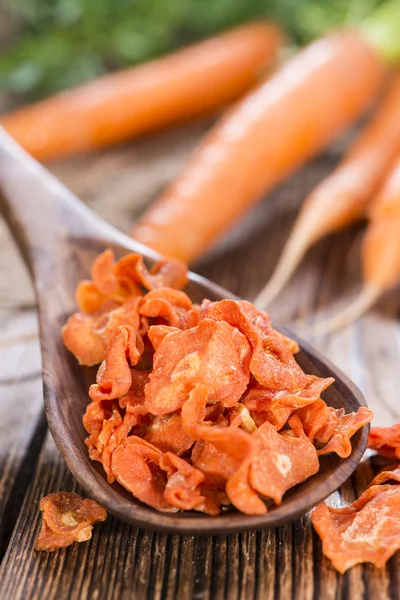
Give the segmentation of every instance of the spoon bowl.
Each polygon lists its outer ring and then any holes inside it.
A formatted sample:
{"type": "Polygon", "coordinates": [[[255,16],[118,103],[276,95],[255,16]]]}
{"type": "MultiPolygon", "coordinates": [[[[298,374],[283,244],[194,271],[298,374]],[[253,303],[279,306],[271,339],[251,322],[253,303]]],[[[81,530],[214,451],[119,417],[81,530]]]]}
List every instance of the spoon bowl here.
{"type": "MultiPolygon", "coordinates": [[[[208,516],[193,512],[161,513],[141,503],[118,484],[109,485],[100,464],[90,460],[84,442],[86,433],[81,422],[88,402],[88,388],[95,378],[95,368],[80,367],[73,356],[65,349],[61,337],[61,329],[69,315],[76,310],[75,289],[78,282],[89,276],[91,265],[96,256],[106,248],[112,248],[117,257],[132,251],[141,253],[149,264],[157,259],[158,255],[107,224],[91,211],[45,169],[18,147],[5,132],[0,130],[0,205],[33,278],[38,306],[43,373],[45,412],[50,431],[61,454],[70,470],[90,498],[99,502],[111,513],[127,522],[150,530],[180,534],[224,534],[279,526],[304,514],[338,488],[351,474],[361,459],[368,440],[368,427],[364,427],[352,439],[353,451],[347,459],[341,459],[335,455],[321,456],[319,473],[287,492],[280,506],[270,505],[265,515],[249,516],[230,508],[218,516],[208,516]]],[[[344,374],[313,348],[290,332],[286,333],[298,341],[301,349],[296,358],[306,372],[323,377],[334,377],[336,381],[324,394],[325,403],[335,408],[344,408],[347,413],[367,405],[360,391],[344,374]]],[[[190,272],[188,285],[185,290],[196,303],[206,297],[214,301],[224,298],[238,299],[228,291],[198,275],[190,272]]]]}

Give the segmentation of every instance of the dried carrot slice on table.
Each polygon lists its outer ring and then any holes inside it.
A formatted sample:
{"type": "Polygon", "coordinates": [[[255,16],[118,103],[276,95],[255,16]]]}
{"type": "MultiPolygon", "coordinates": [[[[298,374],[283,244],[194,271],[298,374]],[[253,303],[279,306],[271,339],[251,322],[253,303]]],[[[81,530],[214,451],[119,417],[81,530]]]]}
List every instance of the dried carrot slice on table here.
{"type": "Polygon", "coordinates": [[[399,422],[390,427],[375,427],[371,428],[369,436],[368,447],[377,450],[379,454],[391,458],[400,460],[400,422],[399,422]]]}
{"type": "Polygon", "coordinates": [[[322,540],[323,552],[332,561],[333,565],[339,572],[343,573],[352,566],[364,562],[371,562],[377,567],[383,567],[387,561],[400,547],[400,485],[399,468],[392,472],[388,471],[377,476],[371,483],[367,490],[354,502],[350,505],[342,508],[329,507],[324,503],[319,504],[312,513],[312,522],[322,540]]]}
{"type": "Polygon", "coordinates": [[[84,499],[75,493],[67,492],[58,492],[49,495],[43,498],[40,503],[40,509],[42,512],[42,527],[39,535],[35,543],[35,550],[44,550],[49,552],[59,548],[68,546],[76,541],[81,542],[89,540],[92,534],[93,524],[105,520],[107,516],[106,511],[98,504],[94,500],[84,499]]]}

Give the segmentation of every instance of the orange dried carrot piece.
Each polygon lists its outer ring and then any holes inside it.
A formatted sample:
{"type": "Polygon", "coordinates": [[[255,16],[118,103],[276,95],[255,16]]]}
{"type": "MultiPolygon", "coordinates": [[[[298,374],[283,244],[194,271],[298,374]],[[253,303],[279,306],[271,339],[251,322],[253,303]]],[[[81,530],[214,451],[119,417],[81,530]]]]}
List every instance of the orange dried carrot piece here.
{"type": "Polygon", "coordinates": [[[185,402],[191,389],[200,382],[208,388],[211,402],[222,401],[227,407],[236,404],[245,390],[249,380],[249,346],[245,338],[238,330],[226,323],[203,319],[197,327],[179,332],[173,332],[166,336],[158,347],[154,355],[153,370],[150,376],[150,381],[146,388],[146,406],[151,414],[166,414],[181,408],[185,402]]]}
{"type": "Polygon", "coordinates": [[[140,297],[134,297],[127,300],[123,305],[108,311],[105,305],[98,313],[90,314],[74,313],[68,320],[62,331],[62,335],[65,346],[74,354],[80,364],[90,366],[100,363],[104,358],[106,348],[110,341],[113,334],[119,325],[125,325],[129,326],[136,330],[140,331],[142,326],[141,317],[138,312],[141,299],[140,297]]]}
{"type": "Polygon", "coordinates": [[[271,324],[267,325],[266,316],[261,321],[263,327],[257,326],[252,322],[254,313],[250,313],[247,304],[226,299],[205,306],[204,311],[206,318],[218,321],[224,321],[237,328],[247,338],[252,350],[250,362],[250,370],[258,382],[267,388],[274,390],[288,389],[290,391],[297,391],[306,385],[306,376],[296,362],[287,344],[280,336],[276,335],[271,324]]]}
{"type": "Polygon", "coordinates": [[[322,503],[315,508],[312,514],[312,522],[322,541],[323,552],[331,561],[336,570],[343,573],[356,564],[370,562],[379,568],[383,568],[387,561],[400,547],[400,487],[396,473],[392,479],[396,484],[377,485],[377,481],[391,480],[389,471],[380,479],[376,478],[368,489],[351,505],[341,508],[334,508],[322,503]]]}
{"type": "Polygon", "coordinates": [[[168,325],[154,325],[150,327],[148,333],[148,338],[153,346],[154,350],[157,350],[159,346],[166,336],[172,333],[181,331],[176,327],[172,327],[168,325]]]}
{"type": "Polygon", "coordinates": [[[136,436],[130,436],[123,441],[114,451],[111,458],[111,471],[119,483],[141,501],[161,511],[174,512],[178,510],[177,508],[172,506],[164,497],[164,493],[167,482],[167,476],[160,466],[161,451],[156,448],[144,440],[136,436]]]}
{"type": "Polygon", "coordinates": [[[147,427],[144,439],[159,449],[163,452],[171,452],[175,455],[180,456],[190,449],[194,443],[194,439],[186,433],[183,427],[181,415],[178,412],[166,415],[158,415],[153,418],[147,427]]]}
{"type": "Polygon", "coordinates": [[[390,427],[372,427],[369,434],[368,447],[375,450],[380,454],[386,457],[400,460],[400,422],[399,422],[390,427]]]}
{"type": "Polygon", "coordinates": [[[136,365],[140,359],[144,348],[141,336],[132,328],[128,326],[120,326],[115,331],[109,345],[106,350],[104,363],[100,366],[97,378],[97,383],[90,386],[89,394],[92,399],[97,401],[118,398],[129,392],[132,382],[131,366],[136,365]]]}
{"type": "Polygon", "coordinates": [[[268,421],[274,425],[277,430],[280,430],[285,424],[292,413],[297,409],[311,405],[319,399],[322,392],[335,381],[332,377],[323,379],[309,374],[304,388],[295,393],[284,390],[279,391],[266,389],[258,385],[251,388],[242,401],[250,411],[263,412],[267,414],[268,421]]]}
{"type": "Polygon", "coordinates": [[[266,498],[272,498],[276,504],[280,504],[283,496],[286,491],[316,473],[319,469],[318,457],[315,449],[311,442],[305,437],[295,437],[286,432],[278,433],[273,425],[267,421],[257,429],[251,437],[254,447],[251,455],[241,466],[228,482],[226,488],[229,499],[238,509],[247,514],[262,514],[266,512],[267,508],[257,495],[259,494],[266,498]],[[297,459],[301,456],[301,460],[297,459]]]}
{"type": "Polygon", "coordinates": [[[369,409],[365,407],[361,407],[356,413],[342,414],[338,417],[335,427],[329,440],[323,448],[318,450],[318,455],[324,455],[330,452],[334,452],[339,456],[343,458],[348,457],[351,453],[352,448],[350,438],[361,428],[370,422],[373,417],[373,412],[369,409]]]}
{"type": "Polygon", "coordinates": [[[67,492],[58,492],[49,495],[41,499],[40,504],[40,509],[42,512],[42,527],[38,537],[35,542],[35,549],[51,552],[55,549],[68,546],[74,542],[81,542],[90,540],[94,523],[104,521],[107,516],[106,511],[95,501],[83,498],[75,493],[67,492]]]}
{"type": "Polygon", "coordinates": [[[168,479],[164,494],[165,499],[172,505],[182,510],[194,510],[214,515],[216,515],[220,513],[219,505],[214,502],[210,495],[203,495],[203,485],[205,481],[205,474],[171,452],[165,452],[160,459],[160,467],[167,473],[168,479]]]}
{"type": "MultiPolygon", "coordinates": [[[[150,318],[162,319],[170,326],[181,329],[186,329],[189,315],[189,313],[192,309],[192,302],[184,292],[167,288],[159,288],[147,293],[142,300],[139,312],[140,314],[150,318]]],[[[193,325],[190,321],[189,325],[193,325]]]]}

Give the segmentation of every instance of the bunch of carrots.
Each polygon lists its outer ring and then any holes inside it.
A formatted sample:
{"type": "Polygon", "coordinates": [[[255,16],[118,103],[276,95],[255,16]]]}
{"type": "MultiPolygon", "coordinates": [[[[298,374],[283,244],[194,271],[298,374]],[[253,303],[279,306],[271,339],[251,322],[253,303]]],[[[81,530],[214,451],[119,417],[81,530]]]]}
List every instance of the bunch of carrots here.
{"type": "Polygon", "coordinates": [[[356,29],[332,31],[281,63],[284,35],[276,25],[264,22],[251,23],[165,57],[131,69],[115,73],[1,117],[0,122],[19,143],[41,161],[79,152],[98,149],[176,123],[214,113],[235,102],[204,137],[181,174],[144,214],[132,231],[133,237],[164,255],[192,261],[201,255],[256,202],[327,145],[373,105],[386,87],[385,95],[372,117],[334,172],[314,190],[306,200],[272,278],[254,301],[259,308],[265,308],[287,281],[309,247],[324,236],[366,216],[369,222],[363,246],[364,289],[356,303],[327,326],[341,325],[362,313],[386,290],[400,282],[400,74],[395,65],[400,56],[400,6],[397,0],[388,0],[356,29]]]}

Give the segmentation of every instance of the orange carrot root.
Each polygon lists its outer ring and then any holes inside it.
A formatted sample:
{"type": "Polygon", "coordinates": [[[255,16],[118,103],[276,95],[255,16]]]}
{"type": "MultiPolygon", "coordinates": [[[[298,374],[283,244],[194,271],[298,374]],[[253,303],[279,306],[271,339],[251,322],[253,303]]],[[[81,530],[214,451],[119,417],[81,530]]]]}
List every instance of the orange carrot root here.
{"type": "Polygon", "coordinates": [[[140,66],[111,74],[33,105],[19,109],[1,118],[0,122],[19,144],[39,160],[47,160],[114,144],[174,123],[183,122],[214,112],[237,98],[253,85],[261,75],[276,59],[283,37],[277,26],[264,22],[254,22],[140,66]]]}
{"type": "Polygon", "coordinates": [[[395,78],[386,97],[374,116],[358,137],[334,172],[318,185],[311,193],[306,200],[273,275],[271,279],[254,301],[259,308],[265,308],[280,291],[286,283],[310,246],[319,239],[332,232],[348,225],[363,216],[371,200],[384,179],[400,149],[400,72],[395,78]]]}
{"type": "Polygon", "coordinates": [[[312,44],[289,61],[279,72],[230,111],[206,137],[179,178],[143,216],[132,232],[133,237],[167,256],[179,257],[186,261],[191,261],[198,257],[252,205],[294,170],[324,147],[341,131],[358,117],[370,103],[383,81],[385,69],[380,58],[358,33],[345,31],[333,34],[312,44]]]}

